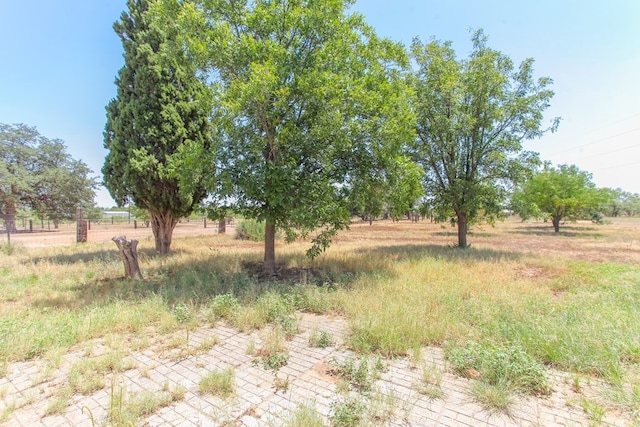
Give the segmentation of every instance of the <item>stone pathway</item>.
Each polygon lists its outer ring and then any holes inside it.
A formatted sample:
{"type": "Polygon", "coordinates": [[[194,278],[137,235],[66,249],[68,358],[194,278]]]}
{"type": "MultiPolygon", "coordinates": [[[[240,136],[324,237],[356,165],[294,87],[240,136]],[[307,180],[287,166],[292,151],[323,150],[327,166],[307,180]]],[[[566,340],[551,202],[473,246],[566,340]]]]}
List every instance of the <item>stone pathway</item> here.
{"type": "MultiPolygon", "coordinates": [[[[81,345],[92,350],[78,350],[63,356],[58,366],[48,371],[45,362],[37,360],[10,364],[6,375],[0,379],[0,416],[6,419],[0,426],[77,426],[110,425],[108,415],[110,408],[127,406],[127,402],[149,392],[157,396],[173,394],[173,398],[138,418],[137,425],[163,426],[274,426],[293,425],[293,416],[305,407],[321,417],[328,427],[340,407],[349,409],[348,402],[364,402],[364,426],[588,426],[591,422],[580,404],[579,396],[570,390],[569,377],[560,373],[552,374],[554,394],[543,399],[518,398],[510,415],[489,413],[473,401],[469,392],[473,381],[455,376],[448,371],[441,350],[437,348],[424,348],[420,357],[383,360],[385,367],[369,392],[359,392],[349,388],[340,377],[337,366],[348,360],[362,360],[360,356],[345,350],[341,342],[348,325],[340,318],[298,313],[300,332],[286,343],[289,356],[287,363],[276,372],[265,368],[256,355],[269,338],[267,331],[243,333],[228,327],[200,328],[190,333],[188,345],[177,345],[185,331],[168,336],[153,337],[145,350],[127,352],[125,365],[132,369],[105,374],[105,387],[88,395],[73,394],[62,408],[52,415],[44,415],[65,386],[69,389],[69,371],[74,362],[110,352],[103,340],[81,345]],[[200,393],[199,382],[213,370],[222,370],[234,367],[234,393],[226,398],[200,393]],[[335,339],[335,345],[316,349],[309,344],[309,335],[315,331],[326,331],[335,339]],[[424,370],[432,375],[432,384],[424,381],[424,370]]],[[[622,426],[631,424],[624,414],[607,414],[602,424],[622,426]]]]}

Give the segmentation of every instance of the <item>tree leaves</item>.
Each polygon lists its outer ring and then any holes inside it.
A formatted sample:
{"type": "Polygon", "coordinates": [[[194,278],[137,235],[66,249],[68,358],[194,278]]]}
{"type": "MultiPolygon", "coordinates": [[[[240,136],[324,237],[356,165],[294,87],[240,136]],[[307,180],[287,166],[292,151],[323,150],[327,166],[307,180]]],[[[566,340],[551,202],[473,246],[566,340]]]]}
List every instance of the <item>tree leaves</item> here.
{"type": "Polygon", "coordinates": [[[473,48],[467,59],[458,60],[449,42],[433,41],[425,45],[416,39],[412,45],[412,55],[419,67],[410,79],[415,93],[415,109],[418,116],[416,142],[411,146],[412,157],[424,167],[427,193],[432,195],[437,213],[451,217],[454,222],[464,221],[459,234],[459,246],[466,246],[466,230],[466,222],[473,223],[481,218],[492,220],[500,215],[512,181],[521,181],[532,161],[531,155],[520,157],[523,140],[541,136],[545,131],[555,129],[557,121],[549,128],[542,127],[543,113],[554,93],[547,87],[552,83],[550,78],[533,79],[533,59],[526,59],[516,70],[511,59],[487,46],[487,38],[480,29],[472,34],[473,48]]]}

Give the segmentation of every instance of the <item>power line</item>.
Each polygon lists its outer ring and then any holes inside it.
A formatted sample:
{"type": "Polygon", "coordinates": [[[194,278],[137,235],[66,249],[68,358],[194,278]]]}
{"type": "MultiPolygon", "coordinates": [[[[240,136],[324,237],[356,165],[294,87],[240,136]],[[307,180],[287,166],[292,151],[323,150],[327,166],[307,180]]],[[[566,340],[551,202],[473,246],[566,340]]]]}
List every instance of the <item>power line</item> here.
{"type": "Polygon", "coordinates": [[[606,155],[630,149],[638,147],[640,147],[640,144],[630,146],[602,153],[582,158],[575,160],[578,161],[585,160],[597,157],[606,156],[606,155]]]}
{"type": "Polygon", "coordinates": [[[628,134],[635,132],[640,130],[640,127],[633,129],[614,135],[603,138],[584,144],[579,145],[557,152],[550,154],[550,156],[572,151],[577,148],[580,148],[592,145],[628,134]]]}
{"type": "Polygon", "coordinates": [[[640,161],[635,161],[637,162],[634,162],[623,164],[616,165],[600,168],[593,171],[594,172],[609,169],[613,168],[624,167],[633,165],[640,164],[640,161]]]}

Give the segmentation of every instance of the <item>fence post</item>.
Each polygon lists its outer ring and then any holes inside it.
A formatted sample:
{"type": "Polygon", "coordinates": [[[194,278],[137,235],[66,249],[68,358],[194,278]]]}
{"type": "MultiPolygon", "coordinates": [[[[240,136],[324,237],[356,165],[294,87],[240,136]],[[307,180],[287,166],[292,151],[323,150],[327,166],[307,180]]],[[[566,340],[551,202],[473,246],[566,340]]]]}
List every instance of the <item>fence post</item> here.
{"type": "Polygon", "coordinates": [[[88,230],[87,221],[83,219],[83,208],[78,207],[76,212],[77,238],[77,243],[87,242],[88,230]]]}
{"type": "Polygon", "coordinates": [[[204,217],[203,221],[204,225],[205,230],[207,227],[207,219],[208,218],[204,217]]]}
{"type": "Polygon", "coordinates": [[[134,222],[134,229],[137,229],[137,220],[134,220],[133,224],[134,222]]]}
{"type": "Polygon", "coordinates": [[[31,218],[29,221],[29,230],[31,234],[33,231],[33,221],[31,218]]]}

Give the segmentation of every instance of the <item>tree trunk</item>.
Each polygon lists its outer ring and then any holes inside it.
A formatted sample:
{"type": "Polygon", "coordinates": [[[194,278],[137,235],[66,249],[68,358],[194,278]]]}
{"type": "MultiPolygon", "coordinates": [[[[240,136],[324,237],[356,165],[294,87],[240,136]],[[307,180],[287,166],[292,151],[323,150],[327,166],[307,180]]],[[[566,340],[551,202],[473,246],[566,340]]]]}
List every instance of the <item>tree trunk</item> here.
{"type": "Polygon", "coordinates": [[[226,218],[221,218],[218,223],[218,232],[219,234],[223,234],[226,233],[226,218]]]}
{"type": "Polygon", "coordinates": [[[465,214],[459,213],[457,216],[458,238],[458,247],[463,248],[467,248],[467,218],[465,214]]]}
{"type": "Polygon", "coordinates": [[[155,248],[158,253],[163,254],[167,254],[170,250],[172,239],[172,234],[175,227],[178,222],[178,219],[173,217],[170,211],[166,211],[160,214],[153,212],[150,213],[151,217],[151,224],[153,233],[155,240],[155,248]]]}
{"type": "Polygon", "coordinates": [[[267,219],[265,226],[265,239],[264,262],[264,274],[270,277],[276,275],[275,270],[275,225],[268,220],[267,219]]]}
{"type": "Polygon", "coordinates": [[[556,233],[559,233],[560,229],[560,224],[561,216],[554,216],[552,220],[555,234],[556,233]]]}
{"type": "Polygon", "coordinates": [[[369,215],[369,224],[371,227],[373,220],[373,216],[371,215],[369,215]]]}
{"type": "Polygon", "coordinates": [[[142,275],[140,269],[138,260],[137,247],[138,241],[136,240],[127,241],[125,236],[112,237],[112,239],[116,244],[119,250],[119,253],[124,265],[125,273],[125,278],[130,278],[137,277],[142,279],[142,275]]]}
{"type": "Polygon", "coordinates": [[[2,216],[4,221],[5,229],[11,232],[16,232],[16,226],[15,222],[16,210],[15,204],[8,201],[6,204],[6,213],[2,216]]]}

